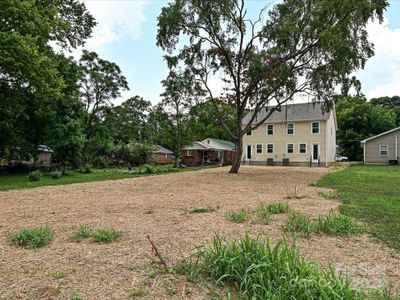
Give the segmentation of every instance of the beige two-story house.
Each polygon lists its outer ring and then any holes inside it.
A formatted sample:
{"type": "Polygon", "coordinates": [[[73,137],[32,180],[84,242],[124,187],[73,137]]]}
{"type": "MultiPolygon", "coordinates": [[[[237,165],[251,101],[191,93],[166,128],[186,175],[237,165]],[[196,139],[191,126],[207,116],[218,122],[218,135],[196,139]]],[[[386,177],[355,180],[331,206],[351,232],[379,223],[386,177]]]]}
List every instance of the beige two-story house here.
{"type": "MultiPolygon", "coordinates": [[[[327,112],[321,103],[302,103],[282,106],[280,111],[276,111],[262,124],[257,128],[246,133],[243,139],[243,163],[254,165],[297,165],[301,166],[312,165],[327,166],[335,161],[336,153],[336,136],[337,124],[335,108],[327,112]]],[[[249,113],[243,120],[243,126],[247,125],[253,113],[249,113]]],[[[255,118],[260,121],[266,116],[267,112],[263,111],[255,118]]]]}

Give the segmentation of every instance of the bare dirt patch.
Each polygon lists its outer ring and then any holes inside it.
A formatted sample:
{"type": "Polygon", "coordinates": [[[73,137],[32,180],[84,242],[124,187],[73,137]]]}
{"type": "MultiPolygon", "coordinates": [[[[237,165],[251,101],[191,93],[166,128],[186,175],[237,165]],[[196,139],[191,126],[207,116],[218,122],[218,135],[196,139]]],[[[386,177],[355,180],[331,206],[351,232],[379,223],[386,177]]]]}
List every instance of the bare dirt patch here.
{"type": "MultiPolygon", "coordinates": [[[[296,168],[243,167],[238,175],[227,174],[228,169],[223,168],[139,178],[0,192],[0,299],[69,299],[74,290],[85,299],[127,299],[129,291],[145,286],[149,289],[144,298],[153,299],[210,299],[210,294],[207,288],[188,283],[182,277],[153,273],[157,266],[146,237],[150,235],[170,265],[191,253],[195,246],[211,244],[215,232],[227,238],[235,238],[247,232],[255,235],[260,234],[275,240],[282,238],[280,227],[288,215],[273,215],[271,225],[255,225],[250,222],[235,224],[225,219],[225,213],[230,210],[254,209],[261,203],[287,200],[292,208],[315,217],[337,209],[339,202],[323,199],[318,193],[324,189],[309,186],[329,171],[325,169],[296,168]],[[34,250],[26,250],[9,245],[5,238],[6,234],[20,229],[50,225],[55,231],[55,239],[49,246],[34,250]],[[85,240],[79,243],[69,240],[72,233],[79,224],[86,224],[92,229],[113,228],[122,231],[120,242],[102,245],[85,240]],[[193,208],[214,208],[217,210],[207,213],[188,213],[193,208]],[[294,193],[296,186],[302,199],[287,199],[288,194],[294,193]]],[[[378,286],[384,280],[393,285],[400,284],[400,259],[397,253],[375,242],[367,235],[350,238],[339,238],[313,234],[309,239],[298,239],[297,243],[302,253],[308,258],[323,265],[333,264],[342,272],[349,274],[355,284],[365,287],[378,286]]]]}

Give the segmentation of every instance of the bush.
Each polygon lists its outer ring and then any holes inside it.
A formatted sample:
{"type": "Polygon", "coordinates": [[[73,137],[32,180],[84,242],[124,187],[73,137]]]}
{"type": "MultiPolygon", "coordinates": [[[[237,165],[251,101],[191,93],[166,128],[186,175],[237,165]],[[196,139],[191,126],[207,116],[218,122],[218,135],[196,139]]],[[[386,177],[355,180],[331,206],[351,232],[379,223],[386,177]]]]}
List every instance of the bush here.
{"type": "Polygon", "coordinates": [[[303,214],[295,212],[293,212],[289,217],[287,221],[283,226],[283,230],[289,232],[293,232],[300,233],[306,236],[310,236],[309,235],[312,231],[312,223],[311,219],[307,216],[303,214]]]}
{"type": "Polygon", "coordinates": [[[157,172],[157,169],[153,166],[146,164],[139,166],[139,173],[142,174],[152,174],[157,172]]]}
{"type": "Polygon", "coordinates": [[[338,215],[330,214],[324,217],[319,217],[315,224],[315,231],[318,232],[327,234],[331,235],[346,236],[350,236],[359,234],[363,232],[363,227],[352,218],[348,216],[344,215],[338,215]]]}
{"type": "Polygon", "coordinates": [[[106,158],[102,156],[96,156],[95,158],[91,160],[91,164],[97,168],[102,169],[104,169],[108,167],[108,162],[106,158]]]}
{"type": "Polygon", "coordinates": [[[111,243],[119,240],[121,234],[120,232],[113,229],[108,230],[104,229],[94,232],[92,235],[93,242],[100,243],[111,243]]]}
{"type": "Polygon", "coordinates": [[[212,248],[200,249],[193,258],[180,265],[177,271],[190,276],[203,276],[217,283],[237,287],[240,299],[360,299],[364,299],[365,295],[351,287],[347,277],[338,277],[332,269],[320,268],[302,258],[294,245],[290,246],[284,243],[277,243],[273,248],[267,240],[254,239],[246,235],[237,242],[224,243],[220,237],[215,237],[212,248]]]}
{"type": "Polygon", "coordinates": [[[242,223],[246,221],[247,217],[247,215],[245,211],[243,210],[239,211],[229,211],[227,212],[225,217],[229,220],[236,223],[242,223]]]}
{"type": "Polygon", "coordinates": [[[62,173],[58,171],[54,171],[50,173],[51,178],[56,179],[60,179],[62,177],[62,173]]]}
{"type": "Polygon", "coordinates": [[[35,171],[30,172],[27,177],[29,181],[39,181],[41,179],[42,175],[42,174],[39,170],[35,170],[35,171]]]}
{"type": "Polygon", "coordinates": [[[94,172],[93,171],[90,165],[88,164],[84,164],[86,165],[82,165],[79,169],[80,174],[81,173],[86,173],[84,174],[90,173],[94,172]]]}
{"type": "Polygon", "coordinates": [[[53,230],[49,227],[40,227],[42,228],[26,229],[21,230],[19,233],[10,234],[8,238],[11,244],[12,244],[29,249],[38,248],[42,247],[48,244],[53,240],[54,234],[53,230]]]}
{"type": "Polygon", "coordinates": [[[91,231],[87,225],[80,225],[80,226],[76,228],[76,229],[73,233],[71,239],[74,241],[79,242],[86,238],[89,238],[91,235],[91,231]]]}

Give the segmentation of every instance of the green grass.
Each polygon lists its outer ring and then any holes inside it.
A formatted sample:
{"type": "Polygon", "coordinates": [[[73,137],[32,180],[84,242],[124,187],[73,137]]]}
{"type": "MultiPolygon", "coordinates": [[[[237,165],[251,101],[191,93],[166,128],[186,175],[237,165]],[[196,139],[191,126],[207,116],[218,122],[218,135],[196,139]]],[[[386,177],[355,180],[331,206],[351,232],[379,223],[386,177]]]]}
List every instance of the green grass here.
{"type": "Polygon", "coordinates": [[[9,242],[14,245],[29,249],[39,248],[48,245],[52,241],[54,236],[54,232],[51,228],[46,226],[46,227],[37,228],[29,229],[23,229],[19,232],[10,234],[8,237],[9,242]]]}
{"type": "Polygon", "coordinates": [[[91,235],[93,242],[106,244],[104,243],[110,243],[118,241],[121,236],[121,232],[118,231],[113,229],[102,229],[97,231],[96,231],[91,235]]]}
{"type": "Polygon", "coordinates": [[[305,236],[308,237],[313,230],[313,224],[311,218],[306,215],[296,212],[292,212],[294,213],[291,213],[287,221],[282,227],[283,231],[296,233],[300,233],[300,234],[305,236]]]}
{"type": "Polygon", "coordinates": [[[93,169],[91,173],[81,173],[78,171],[71,171],[67,174],[56,180],[52,179],[52,172],[46,172],[42,173],[42,177],[37,181],[29,181],[26,174],[20,174],[6,175],[0,174],[0,191],[6,190],[31,188],[43,186],[63,185],[67,184],[88,182],[112,180],[145,176],[175,172],[183,172],[200,170],[206,167],[191,167],[176,169],[166,166],[162,166],[157,169],[161,172],[156,172],[152,174],[142,174],[138,172],[138,168],[135,169],[136,172],[129,173],[122,169],[93,169]]]}
{"type": "Polygon", "coordinates": [[[344,215],[338,215],[330,214],[324,217],[319,217],[315,222],[313,231],[330,235],[345,236],[350,236],[357,235],[363,232],[363,226],[357,222],[351,217],[344,215]]]}
{"type": "Polygon", "coordinates": [[[136,288],[131,290],[128,295],[130,299],[135,299],[139,297],[147,296],[149,293],[149,289],[147,287],[143,286],[142,287],[136,288]]]}
{"type": "Polygon", "coordinates": [[[246,221],[247,219],[247,213],[243,210],[239,211],[228,211],[225,216],[226,218],[227,219],[235,223],[242,223],[246,221]]]}
{"type": "Polygon", "coordinates": [[[87,225],[81,225],[77,227],[72,234],[71,239],[74,241],[79,242],[86,238],[89,238],[91,235],[91,231],[87,225]]]}
{"type": "Polygon", "coordinates": [[[189,212],[190,213],[192,214],[197,213],[204,213],[213,212],[216,210],[213,208],[192,208],[194,209],[190,209],[189,212]]]}
{"type": "MultiPolygon", "coordinates": [[[[189,278],[205,278],[216,284],[230,286],[236,290],[240,299],[270,299],[274,300],[283,299],[351,299],[358,300],[372,298],[366,293],[350,286],[350,280],[346,277],[340,277],[330,268],[321,268],[306,260],[300,255],[294,244],[277,243],[275,246],[271,246],[268,240],[255,239],[246,235],[237,242],[225,242],[218,236],[214,238],[214,242],[212,247],[198,250],[195,255],[179,264],[176,269],[177,273],[185,275],[189,278]]],[[[376,299],[392,299],[389,295],[384,296],[375,291],[376,299]]]]}
{"type": "Polygon", "coordinates": [[[275,202],[277,203],[272,203],[267,205],[265,209],[271,214],[278,214],[285,213],[289,212],[290,208],[288,203],[284,202],[275,202]]]}
{"type": "Polygon", "coordinates": [[[400,166],[395,166],[383,165],[379,166],[361,165],[350,165],[349,167],[339,171],[332,172],[323,178],[318,184],[318,186],[336,189],[339,197],[342,202],[339,210],[346,215],[351,216],[367,224],[370,233],[392,247],[400,250],[400,166]]]}

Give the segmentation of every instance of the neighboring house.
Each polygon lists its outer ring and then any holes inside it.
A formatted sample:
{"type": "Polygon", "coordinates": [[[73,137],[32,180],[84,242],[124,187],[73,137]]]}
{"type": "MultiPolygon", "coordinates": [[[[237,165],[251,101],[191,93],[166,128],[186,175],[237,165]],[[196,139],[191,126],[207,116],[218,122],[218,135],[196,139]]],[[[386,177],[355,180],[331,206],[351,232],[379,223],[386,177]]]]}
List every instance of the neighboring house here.
{"type": "Polygon", "coordinates": [[[196,141],[189,145],[183,147],[181,154],[181,158],[184,164],[192,166],[208,164],[223,165],[227,165],[232,164],[233,159],[235,154],[235,144],[229,141],[211,138],[208,138],[202,141],[196,141]]]}
{"type": "Polygon", "coordinates": [[[51,148],[45,145],[38,145],[38,148],[37,146],[38,153],[36,163],[35,165],[38,166],[46,166],[44,167],[50,166],[51,162],[52,155],[54,152],[51,148]]]}
{"type": "Polygon", "coordinates": [[[400,149],[400,127],[398,127],[380,134],[361,141],[361,145],[363,149],[364,157],[364,163],[387,163],[391,162],[396,163],[399,161],[400,149]]]}
{"type": "MultiPolygon", "coordinates": [[[[243,138],[243,161],[246,164],[257,165],[310,165],[326,166],[335,162],[336,150],[336,133],[337,127],[336,112],[334,108],[329,111],[325,111],[322,103],[302,103],[298,104],[283,105],[280,110],[273,112],[269,118],[256,129],[245,134],[243,138]]],[[[258,114],[253,124],[267,115],[265,110],[258,114]]],[[[252,115],[251,111],[243,120],[243,126],[247,125],[252,115]]]]}
{"type": "Polygon", "coordinates": [[[152,157],[151,159],[152,163],[157,164],[163,164],[172,163],[174,159],[174,155],[172,151],[165,148],[161,146],[156,146],[155,151],[154,149],[152,157]]]}

